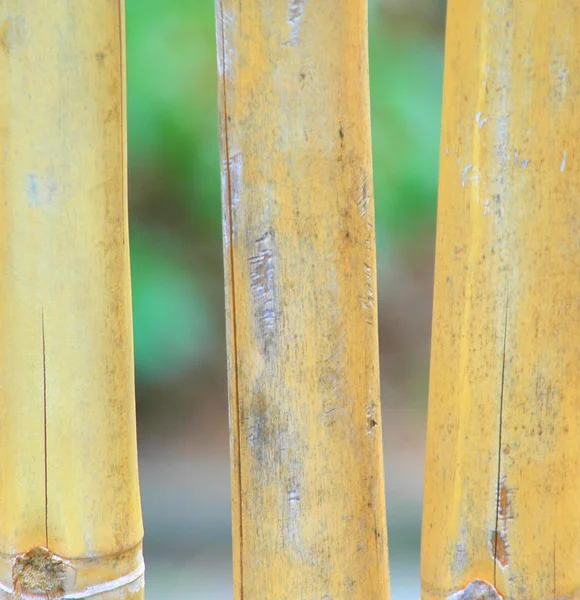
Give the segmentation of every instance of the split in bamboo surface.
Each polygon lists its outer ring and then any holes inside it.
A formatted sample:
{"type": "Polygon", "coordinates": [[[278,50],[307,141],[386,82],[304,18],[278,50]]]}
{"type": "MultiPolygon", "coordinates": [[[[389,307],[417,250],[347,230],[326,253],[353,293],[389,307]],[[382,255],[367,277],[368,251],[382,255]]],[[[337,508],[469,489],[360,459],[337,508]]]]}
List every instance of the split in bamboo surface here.
{"type": "Polygon", "coordinates": [[[224,233],[230,385],[235,599],[240,600],[315,598],[389,598],[378,367],[375,252],[370,131],[367,44],[367,8],[365,0],[314,3],[282,0],[225,0],[217,3],[223,178],[224,233]]]}
{"type": "Polygon", "coordinates": [[[523,3],[451,0],[448,5],[432,352],[422,556],[422,597],[426,600],[445,598],[478,578],[493,584],[504,598],[570,598],[580,596],[580,411],[580,335],[580,216],[578,196],[580,185],[580,120],[577,107],[580,90],[580,1],[549,5],[538,0],[523,3]]]}
{"type": "Polygon", "coordinates": [[[2,0],[0,10],[0,342],[0,593],[57,597],[142,597],[143,567],[141,552],[142,527],[137,468],[126,184],[124,21],[122,4],[116,0],[55,0],[47,4],[30,0],[2,0]]]}

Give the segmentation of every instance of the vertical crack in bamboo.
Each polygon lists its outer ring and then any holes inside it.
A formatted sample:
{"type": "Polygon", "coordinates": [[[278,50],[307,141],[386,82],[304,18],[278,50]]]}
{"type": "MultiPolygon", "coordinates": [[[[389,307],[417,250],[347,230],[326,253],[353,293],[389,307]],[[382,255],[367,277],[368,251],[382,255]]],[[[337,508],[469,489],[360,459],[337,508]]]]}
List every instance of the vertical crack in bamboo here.
{"type": "Polygon", "coordinates": [[[496,511],[495,526],[494,549],[494,587],[498,586],[496,579],[498,556],[498,543],[502,534],[499,529],[500,509],[501,500],[500,498],[501,476],[502,431],[504,398],[505,370],[506,360],[508,320],[509,296],[506,296],[503,338],[503,346],[501,368],[500,391],[499,414],[498,449],[497,479],[496,494],[496,511]]]}
{"type": "MultiPolygon", "coordinates": [[[[218,26],[221,39],[221,51],[217,59],[221,62],[221,78],[225,166],[227,182],[227,205],[223,210],[227,210],[229,225],[227,233],[229,240],[230,288],[231,292],[230,309],[232,328],[232,336],[233,390],[231,398],[234,403],[233,411],[235,415],[235,442],[236,446],[235,453],[238,458],[236,485],[238,487],[234,491],[237,497],[238,517],[239,528],[238,533],[239,537],[238,548],[239,558],[236,563],[240,571],[239,576],[239,595],[238,600],[243,600],[244,591],[243,578],[243,517],[241,491],[242,472],[240,441],[240,424],[239,399],[237,333],[235,291],[235,267],[233,237],[233,221],[232,198],[231,171],[228,126],[227,92],[226,79],[227,68],[226,61],[226,42],[224,28],[223,0],[216,0],[216,6],[218,11],[219,21],[218,26]]],[[[234,552],[237,547],[234,543],[234,552]]]]}
{"type": "Polygon", "coordinates": [[[42,307],[41,314],[42,353],[43,397],[44,452],[44,490],[45,512],[45,546],[49,548],[48,511],[48,450],[47,427],[47,384],[46,361],[46,341],[44,321],[44,310],[42,307]]]}

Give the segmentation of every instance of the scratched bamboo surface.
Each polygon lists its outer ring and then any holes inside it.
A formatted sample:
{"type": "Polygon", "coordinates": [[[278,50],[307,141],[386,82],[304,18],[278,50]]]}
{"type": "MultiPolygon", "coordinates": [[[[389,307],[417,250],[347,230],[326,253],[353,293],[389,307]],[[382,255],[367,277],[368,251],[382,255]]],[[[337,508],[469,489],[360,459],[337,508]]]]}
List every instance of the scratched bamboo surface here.
{"type": "MultiPolygon", "coordinates": [[[[0,5],[0,554],[0,585],[10,587],[10,558],[37,546],[47,546],[54,554],[72,559],[77,572],[73,591],[120,577],[139,568],[142,528],[137,468],[127,214],[124,76],[124,12],[118,0],[55,0],[45,4],[30,0],[1,0],[0,5]]],[[[137,583],[122,597],[139,595],[137,583]]]]}
{"type": "Polygon", "coordinates": [[[324,598],[359,600],[389,598],[379,395],[374,235],[368,77],[366,0],[310,3],[303,0],[225,0],[217,3],[224,203],[224,233],[230,382],[235,598],[241,600],[324,598]]]}
{"type": "Polygon", "coordinates": [[[422,598],[441,599],[477,578],[495,583],[502,596],[534,600],[580,596],[580,369],[580,118],[577,107],[580,95],[580,1],[562,3],[461,0],[450,0],[448,10],[432,352],[422,559],[422,598]]]}

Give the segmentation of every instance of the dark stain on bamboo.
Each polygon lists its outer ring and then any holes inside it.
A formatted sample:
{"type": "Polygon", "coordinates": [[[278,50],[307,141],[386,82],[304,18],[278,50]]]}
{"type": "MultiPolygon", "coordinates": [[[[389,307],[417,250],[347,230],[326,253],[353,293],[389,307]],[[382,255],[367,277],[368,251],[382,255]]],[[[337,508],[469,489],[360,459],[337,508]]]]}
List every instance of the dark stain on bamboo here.
{"type": "Polygon", "coordinates": [[[261,391],[256,390],[253,394],[253,400],[242,417],[242,426],[246,434],[246,439],[253,458],[256,463],[257,473],[267,481],[272,468],[278,470],[282,465],[289,471],[291,466],[289,456],[296,448],[292,446],[296,440],[296,432],[292,433],[290,422],[271,399],[261,391]]]}
{"type": "Polygon", "coordinates": [[[490,539],[491,544],[494,549],[495,561],[500,564],[504,568],[508,566],[509,562],[509,547],[507,542],[506,535],[502,532],[495,530],[492,532],[491,541],[490,539]]]}
{"type": "Polygon", "coordinates": [[[501,479],[499,487],[497,501],[497,514],[496,529],[492,532],[490,542],[492,548],[494,552],[494,557],[495,561],[505,568],[509,563],[509,545],[507,539],[507,522],[513,518],[511,507],[511,490],[506,486],[505,479],[501,479]]]}

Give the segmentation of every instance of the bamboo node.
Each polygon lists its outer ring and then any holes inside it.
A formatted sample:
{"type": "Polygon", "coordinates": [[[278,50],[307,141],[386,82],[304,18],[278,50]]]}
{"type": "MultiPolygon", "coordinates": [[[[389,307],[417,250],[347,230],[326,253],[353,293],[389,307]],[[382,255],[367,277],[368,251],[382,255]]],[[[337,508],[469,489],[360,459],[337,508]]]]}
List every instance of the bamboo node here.
{"type": "Polygon", "coordinates": [[[67,558],[60,557],[44,547],[36,547],[18,555],[0,554],[0,598],[20,600],[81,600],[92,597],[107,598],[132,597],[140,593],[144,585],[144,575],[145,567],[142,554],[141,543],[120,553],[102,556],[67,558]]]}
{"type": "Polygon", "coordinates": [[[503,598],[493,585],[483,580],[475,580],[461,590],[450,595],[447,600],[503,600],[503,598]]]}

